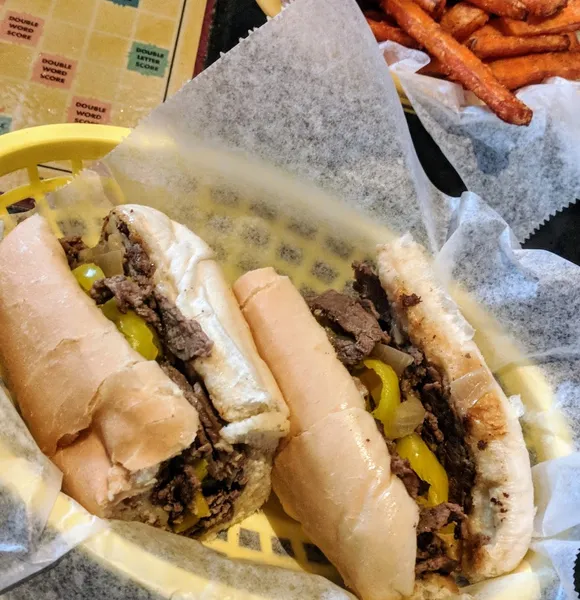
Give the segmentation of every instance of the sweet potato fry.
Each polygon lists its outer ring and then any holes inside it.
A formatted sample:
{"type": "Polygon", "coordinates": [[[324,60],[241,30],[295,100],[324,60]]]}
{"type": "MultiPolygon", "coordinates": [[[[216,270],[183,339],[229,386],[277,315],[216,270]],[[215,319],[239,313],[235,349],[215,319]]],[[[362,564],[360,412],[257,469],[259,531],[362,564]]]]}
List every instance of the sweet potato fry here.
{"type": "Polygon", "coordinates": [[[551,35],[528,37],[495,36],[491,35],[478,38],[474,40],[470,39],[467,45],[473,51],[475,55],[482,59],[495,59],[522,56],[530,54],[535,54],[551,52],[560,52],[568,50],[570,46],[570,38],[565,35],[551,35]]]}
{"type": "Polygon", "coordinates": [[[363,10],[363,13],[365,17],[375,21],[388,21],[388,19],[386,15],[382,11],[375,9],[371,9],[367,10],[363,10]]]}
{"type": "Polygon", "coordinates": [[[427,49],[431,55],[440,60],[450,71],[453,77],[482,100],[505,122],[526,126],[531,121],[532,111],[495,78],[489,68],[480,61],[471,51],[442,29],[430,16],[411,0],[383,0],[383,9],[394,17],[400,27],[427,49]]]}
{"type": "Polygon", "coordinates": [[[556,15],[546,19],[530,16],[527,22],[518,21],[508,18],[503,18],[499,20],[499,25],[505,35],[520,36],[531,36],[552,34],[556,34],[575,31],[580,29],[580,0],[569,0],[568,6],[556,15]]]}
{"type": "Polygon", "coordinates": [[[430,15],[436,20],[439,20],[445,9],[446,1],[444,0],[415,0],[416,3],[426,12],[430,15]]]}
{"type": "Polygon", "coordinates": [[[449,69],[438,59],[432,57],[430,63],[423,67],[418,71],[418,74],[428,76],[440,78],[444,78],[449,77],[450,73],[449,69]]]}
{"type": "Polygon", "coordinates": [[[503,35],[494,24],[496,22],[494,21],[489,22],[469,36],[468,42],[478,39],[482,37],[491,36],[501,36],[503,35]]]}
{"type": "Polygon", "coordinates": [[[541,17],[551,17],[568,5],[568,0],[520,0],[524,4],[530,15],[541,17]]]}
{"type": "Polygon", "coordinates": [[[523,3],[519,0],[470,0],[472,4],[490,13],[500,16],[509,17],[515,19],[525,19],[528,12],[523,3]]]}
{"type": "Polygon", "coordinates": [[[468,38],[470,35],[485,25],[489,18],[488,13],[466,2],[459,2],[443,14],[440,23],[441,27],[456,39],[461,42],[468,38]]]}
{"type": "Polygon", "coordinates": [[[580,80],[580,52],[566,52],[564,53],[548,53],[540,55],[531,55],[522,57],[502,59],[489,63],[492,73],[507,87],[513,90],[528,85],[539,83],[550,77],[557,76],[573,80],[580,80]]]}
{"type": "Polygon", "coordinates": [[[414,39],[407,35],[404,31],[397,27],[392,25],[385,21],[375,21],[367,16],[366,19],[375,37],[378,42],[393,41],[409,48],[418,48],[419,44],[414,39]]]}
{"type": "Polygon", "coordinates": [[[580,50],[580,40],[578,36],[578,32],[572,32],[574,33],[569,33],[567,34],[570,39],[570,46],[569,50],[572,52],[579,52],[580,50]]]}

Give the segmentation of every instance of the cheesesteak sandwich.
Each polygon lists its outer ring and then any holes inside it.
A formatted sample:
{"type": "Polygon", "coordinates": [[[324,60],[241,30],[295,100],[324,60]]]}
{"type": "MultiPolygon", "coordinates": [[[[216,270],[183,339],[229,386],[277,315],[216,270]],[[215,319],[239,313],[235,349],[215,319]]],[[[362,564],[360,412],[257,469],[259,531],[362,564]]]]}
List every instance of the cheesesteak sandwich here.
{"type": "Polygon", "coordinates": [[[354,264],[354,293],[347,295],[332,290],[304,299],[288,279],[267,268],[244,274],[233,287],[260,352],[276,379],[290,408],[290,434],[274,461],[273,486],[287,512],[301,522],[305,531],[338,569],[346,582],[363,600],[458,597],[457,576],[473,582],[507,573],[516,567],[529,547],[534,510],[530,463],[519,421],[472,339],[472,331],[450,298],[438,287],[422,248],[407,236],[377,248],[378,274],[369,263],[354,264]]]}
{"type": "Polygon", "coordinates": [[[133,205],[115,207],[105,220],[99,245],[88,249],[80,238],[56,239],[44,218],[36,214],[19,225],[0,243],[0,358],[23,417],[40,448],[64,472],[63,489],[97,516],[142,521],[186,535],[207,536],[254,512],[269,496],[271,461],[279,440],[288,431],[287,410],[274,378],[258,354],[247,325],[209,247],[193,233],[154,209],[133,205]]]}

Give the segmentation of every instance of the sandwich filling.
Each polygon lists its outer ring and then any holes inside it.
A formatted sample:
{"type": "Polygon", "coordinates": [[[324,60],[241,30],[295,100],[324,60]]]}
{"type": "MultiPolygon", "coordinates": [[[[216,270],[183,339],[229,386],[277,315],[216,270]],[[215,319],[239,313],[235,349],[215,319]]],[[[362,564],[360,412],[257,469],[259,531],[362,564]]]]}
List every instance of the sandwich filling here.
{"type": "MultiPolygon", "coordinates": [[[[449,574],[457,570],[461,563],[462,553],[468,551],[464,523],[465,516],[470,513],[475,474],[474,462],[465,440],[466,433],[462,420],[455,412],[449,401],[450,395],[449,385],[444,375],[426,359],[420,348],[415,347],[400,329],[392,315],[388,298],[373,267],[367,263],[354,263],[353,294],[343,294],[332,290],[306,298],[312,314],[325,329],[339,359],[350,372],[389,449],[392,472],[402,480],[409,494],[419,505],[420,518],[417,530],[417,550],[416,573],[419,577],[432,572],[449,574]]],[[[402,307],[409,308],[421,302],[421,297],[411,294],[401,298],[402,307]]]]}
{"type": "MultiPolygon", "coordinates": [[[[247,458],[245,448],[242,444],[231,445],[220,437],[220,431],[225,424],[215,409],[202,379],[193,366],[194,358],[210,356],[213,344],[196,321],[185,317],[172,301],[155,289],[153,278],[156,268],[150,259],[144,241],[124,223],[107,220],[104,226],[101,240],[95,248],[87,248],[79,237],[62,238],[61,243],[75,277],[108,318],[113,321],[132,347],[149,360],[156,360],[167,375],[182,391],[199,415],[200,425],[194,443],[180,454],[166,461],[161,465],[148,499],[150,523],[187,535],[200,535],[230,521],[234,513],[234,504],[241,494],[247,481],[245,469],[247,458]]],[[[135,497],[124,500],[124,508],[130,511],[142,498],[135,497]]]]}

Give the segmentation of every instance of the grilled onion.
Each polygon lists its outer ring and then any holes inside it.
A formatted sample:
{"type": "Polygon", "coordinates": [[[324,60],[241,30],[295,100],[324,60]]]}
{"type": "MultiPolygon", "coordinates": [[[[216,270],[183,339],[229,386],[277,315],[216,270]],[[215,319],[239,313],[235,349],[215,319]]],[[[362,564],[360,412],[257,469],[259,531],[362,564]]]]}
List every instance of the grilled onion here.
{"type": "Polygon", "coordinates": [[[121,275],[124,273],[123,264],[123,252],[120,250],[114,250],[100,255],[94,255],[93,262],[96,264],[102,269],[106,277],[111,277],[117,275],[121,275]]]}
{"type": "Polygon", "coordinates": [[[385,429],[385,432],[390,439],[399,439],[411,434],[416,430],[418,426],[422,424],[425,417],[426,412],[420,400],[415,396],[409,396],[407,400],[403,402],[398,406],[393,420],[392,421],[388,433],[385,429]]]}
{"type": "Polygon", "coordinates": [[[401,377],[404,371],[409,365],[413,363],[413,358],[408,354],[385,344],[377,343],[371,355],[379,360],[392,367],[399,378],[401,377]]]}

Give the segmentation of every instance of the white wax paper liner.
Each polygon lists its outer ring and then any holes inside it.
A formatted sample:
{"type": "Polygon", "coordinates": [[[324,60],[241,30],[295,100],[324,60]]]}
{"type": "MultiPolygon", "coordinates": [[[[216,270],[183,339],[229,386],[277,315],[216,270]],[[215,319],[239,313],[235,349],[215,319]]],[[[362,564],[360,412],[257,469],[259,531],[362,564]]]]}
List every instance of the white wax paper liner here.
{"type": "Polygon", "coordinates": [[[417,70],[429,62],[427,55],[422,52],[405,48],[393,42],[386,42],[381,45],[391,69],[395,73],[420,120],[462,179],[468,190],[480,194],[507,221],[520,241],[524,240],[554,214],[580,198],[580,83],[557,78],[519,90],[516,95],[535,112],[530,126],[520,127],[504,123],[477,99],[458,84],[416,74],[417,70]]]}
{"type": "Polygon", "coordinates": [[[24,555],[33,551],[39,539],[53,504],[60,489],[62,476],[58,470],[39,450],[28,431],[22,428],[22,422],[3,384],[0,388],[0,421],[2,425],[2,438],[0,448],[0,556],[10,553],[24,555]],[[19,511],[19,518],[12,518],[17,512],[19,511]],[[25,476],[20,476],[23,470],[27,471],[25,476]]]}
{"type": "Polygon", "coordinates": [[[38,600],[46,598],[85,600],[262,600],[268,599],[293,600],[355,600],[354,596],[320,576],[241,561],[233,561],[203,546],[200,542],[165,532],[137,523],[111,522],[110,528],[75,548],[51,569],[15,588],[5,595],[6,600],[38,600]]]}
{"type": "Polygon", "coordinates": [[[535,486],[535,501],[537,508],[534,530],[536,537],[552,537],[576,526],[580,521],[580,486],[574,483],[580,470],[580,453],[575,453],[559,459],[546,461],[534,466],[533,471],[535,486]],[[560,506],[556,505],[550,500],[553,495],[560,497],[560,506]],[[551,497],[547,492],[551,490],[551,497]]]}
{"type": "MultiPolygon", "coordinates": [[[[240,43],[144,120],[138,131],[153,131],[177,139],[194,138],[221,145],[264,160],[317,185],[322,189],[370,216],[374,221],[398,231],[412,231],[415,237],[433,250],[442,242],[439,211],[446,210],[443,196],[429,181],[421,167],[413,146],[399,98],[382,56],[361,12],[352,0],[299,0],[240,43]],[[413,211],[399,209],[408,204],[413,207],[413,211]]],[[[133,161],[133,172],[145,180],[151,180],[148,166],[133,161]]]]}
{"type": "Polygon", "coordinates": [[[40,451],[22,421],[4,387],[0,385],[0,421],[2,428],[0,439],[0,592],[17,582],[33,574],[57,560],[72,548],[104,526],[99,520],[78,507],[62,502],[62,498],[59,494],[62,476],[58,470],[40,451]]]}

